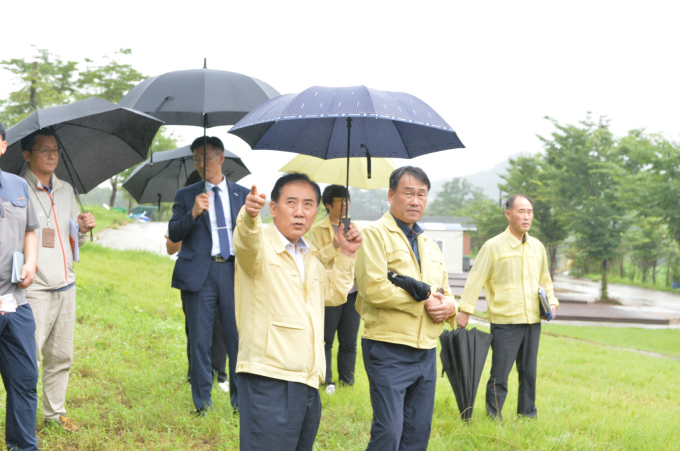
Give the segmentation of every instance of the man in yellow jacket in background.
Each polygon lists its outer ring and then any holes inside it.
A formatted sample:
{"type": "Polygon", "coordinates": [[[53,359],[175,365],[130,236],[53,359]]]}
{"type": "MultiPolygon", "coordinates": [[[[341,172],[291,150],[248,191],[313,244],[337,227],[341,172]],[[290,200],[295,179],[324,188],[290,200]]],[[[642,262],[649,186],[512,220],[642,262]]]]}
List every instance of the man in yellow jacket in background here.
{"type": "Polygon", "coordinates": [[[290,174],[280,178],[273,188],[270,209],[274,222],[264,229],[259,214],[267,198],[253,186],[238,216],[234,240],[236,259],[236,319],[240,339],[237,365],[240,414],[240,450],[312,451],[321,416],[321,406],[318,387],[325,379],[325,364],[323,340],[324,306],[344,304],[354,278],[355,253],[363,241],[360,232],[351,225],[345,238],[342,225],[337,234],[340,250],[332,270],[327,271],[315,255],[314,249],[303,238],[314,222],[321,197],[320,188],[304,174],[290,174]]]}
{"type": "MultiPolygon", "coordinates": [[[[347,302],[339,306],[325,307],[324,335],[326,366],[325,392],[330,395],[334,394],[335,388],[332,377],[332,352],[334,340],[337,331],[339,346],[337,356],[338,381],[342,384],[352,386],[354,382],[356,359],[357,337],[360,324],[360,316],[356,309],[357,287],[353,286],[347,295],[347,302]]],[[[349,205],[349,194],[345,186],[329,185],[323,190],[322,201],[327,211],[327,216],[313,226],[309,233],[309,242],[318,249],[316,255],[319,260],[328,270],[332,269],[335,260],[340,252],[340,244],[336,237],[341,219],[345,214],[349,205]]]]}
{"type": "Polygon", "coordinates": [[[492,338],[492,365],[486,393],[486,408],[489,415],[502,421],[501,413],[507,394],[507,379],[516,360],[519,379],[519,388],[517,414],[527,417],[535,417],[537,413],[535,404],[537,357],[541,326],[538,292],[539,286],[543,288],[554,314],[559,304],[555,297],[545,249],[541,242],[528,235],[533,218],[533,201],[524,195],[512,195],[507,199],[505,212],[509,225],[505,232],[487,241],[480,249],[461,296],[460,310],[457,320],[458,325],[463,328],[467,325],[469,314],[473,313],[480,292],[484,287],[492,338]]]}
{"type": "Polygon", "coordinates": [[[436,344],[445,320],[454,325],[456,305],[448,285],[448,274],[439,249],[435,242],[425,236],[417,222],[424,215],[430,184],[427,175],[419,168],[408,166],[396,169],[391,175],[388,197],[392,209],[381,218],[361,231],[365,241],[357,253],[356,281],[359,292],[356,305],[364,321],[362,345],[364,363],[369,380],[373,417],[370,440],[367,450],[427,450],[432,422],[436,381],[436,344]],[[425,299],[415,299],[406,291],[388,281],[388,269],[430,285],[430,295],[425,299]]]}

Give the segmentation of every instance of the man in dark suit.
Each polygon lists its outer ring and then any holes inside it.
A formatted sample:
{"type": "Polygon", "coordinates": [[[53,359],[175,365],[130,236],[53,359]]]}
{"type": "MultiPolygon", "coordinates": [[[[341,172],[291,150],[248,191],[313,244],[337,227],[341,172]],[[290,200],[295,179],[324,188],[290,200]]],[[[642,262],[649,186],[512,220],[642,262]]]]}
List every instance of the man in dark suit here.
{"type": "Polygon", "coordinates": [[[191,378],[192,396],[197,416],[203,416],[211,406],[212,374],[210,356],[214,315],[219,315],[227,347],[231,403],[234,409],[238,409],[238,397],[236,367],[238,348],[238,336],[235,319],[234,294],[234,276],[235,260],[232,239],[238,213],[244,204],[249,190],[226,179],[221,172],[221,166],[224,160],[224,146],[220,139],[208,136],[204,152],[204,137],[195,139],[190,148],[194,154],[195,166],[206,182],[203,193],[203,181],[178,190],[173,207],[173,216],[169,224],[169,237],[172,242],[183,242],[173,271],[172,287],[180,289],[187,316],[191,350],[191,378]]]}

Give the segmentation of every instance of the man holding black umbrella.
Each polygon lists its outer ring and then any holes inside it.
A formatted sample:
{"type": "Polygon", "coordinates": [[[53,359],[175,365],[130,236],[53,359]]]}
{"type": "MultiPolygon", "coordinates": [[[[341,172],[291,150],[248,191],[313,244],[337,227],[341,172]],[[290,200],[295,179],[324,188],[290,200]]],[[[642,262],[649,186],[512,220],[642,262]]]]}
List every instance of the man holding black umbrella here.
{"type": "Polygon", "coordinates": [[[224,146],[221,140],[215,137],[198,137],[191,145],[196,168],[204,179],[206,192],[203,191],[204,181],[188,186],[177,191],[173,208],[173,215],[169,224],[169,239],[174,242],[182,242],[173,274],[172,287],[180,289],[188,323],[191,351],[191,370],[190,378],[193,399],[197,416],[203,416],[212,405],[211,392],[213,383],[210,354],[213,334],[214,315],[219,315],[227,347],[231,403],[234,409],[238,409],[239,400],[235,370],[238,351],[238,335],[236,327],[234,300],[234,281],[235,259],[232,234],[236,226],[236,218],[249,192],[246,188],[226,180],[221,170],[224,159],[224,146]]]}
{"type": "Polygon", "coordinates": [[[358,251],[356,269],[356,282],[358,289],[357,308],[365,322],[362,344],[364,363],[369,380],[373,417],[370,440],[367,450],[426,450],[431,430],[436,380],[436,343],[445,320],[454,325],[456,305],[448,285],[448,273],[438,246],[424,234],[417,222],[424,215],[430,183],[423,169],[407,166],[396,169],[391,175],[388,196],[391,208],[382,218],[364,229],[364,244],[358,251]],[[388,277],[389,270],[430,287],[421,294],[416,294],[395,285],[388,277]]]}
{"type": "Polygon", "coordinates": [[[78,247],[86,242],[87,233],[96,226],[96,220],[91,213],[80,214],[72,186],[56,177],[54,173],[59,163],[61,151],[52,128],[47,126],[21,139],[24,160],[28,163],[22,174],[28,185],[40,226],[36,231],[39,243],[37,260],[40,271],[36,274],[35,281],[27,291],[27,299],[34,313],[36,324],[37,359],[43,363],[43,410],[45,425],[58,425],[68,432],[75,432],[78,428],[72,419],[66,416],[65,400],[73,354],[76,302],[76,293],[74,264],[78,247]],[[71,225],[78,226],[77,243],[71,244],[71,225]]]}
{"type": "Polygon", "coordinates": [[[542,243],[528,234],[533,218],[533,201],[524,195],[512,195],[507,199],[505,212],[509,225],[505,232],[487,241],[480,249],[463,291],[457,321],[460,328],[466,327],[470,314],[474,312],[475,305],[481,291],[484,287],[488,308],[492,339],[491,345],[493,354],[491,372],[486,391],[486,410],[492,417],[502,420],[501,412],[507,395],[507,379],[516,360],[519,379],[517,414],[532,418],[537,416],[537,410],[535,405],[537,358],[541,328],[538,291],[541,286],[545,291],[554,314],[560,302],[555,297],[545,249],[542,243]]]}

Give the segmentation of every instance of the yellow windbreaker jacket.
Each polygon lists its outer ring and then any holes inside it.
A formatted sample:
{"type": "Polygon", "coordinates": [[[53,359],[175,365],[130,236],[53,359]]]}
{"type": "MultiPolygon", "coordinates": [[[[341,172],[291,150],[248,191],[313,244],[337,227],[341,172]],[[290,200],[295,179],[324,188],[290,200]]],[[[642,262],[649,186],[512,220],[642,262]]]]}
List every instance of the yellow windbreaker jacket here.
{"type": "Polygon", "coordinates": [[[328,215],[317,223],[312,226],[309,233],[309,242],[317,249],[316,256],[326,269],[332,269],[334,261],[340,251],[333,246],[333,237],[335,234],[333,227],[330,221],[330,217],[328,215]]]}
{"type": "Polygon", "coordinates": [[[323,337],[324,327],[324,307],[339,305],[345,302],[353,281],[355,260],[339,253],[332,271],[327,271],[314,254],[314,248],[304,254],[305,280],[303,284],[294,258],[286,250],[273,223],[264,230],[260,217],[251,218],[242,207],[238,216],[234,239],[234,247],[236,255],[235,294],[236,321],[239,334],[239,348],[236,372],[245,372],[282,380],[302,383],[317,388],[325,379],[325,358],[323,337]]]}
{"type": "Polygon", "coordinates": [[[551,305],[560,305],[554,294],[553,284],[550,275],[545,248],[541,242],[526,233],[526,239],[523,244],[507,228],[503,233],[487,241],[480,249],[461,296],[460,311],[474,314],[474,308],[482,288],[484,288],[488,311],[488,318],[491,323],[500,324],[532,324],[540,322],[538,291],[539,286],[543,288],[551,305]]]}
{"type": "MultiPolygon", "coordinates": [[[[444,323],[435,324],[425,310],[423,302],[417,302],[407,292],[393,284],[387,278],[388,268],[399,274],[409,276],[430,285],[433,292],[442,287],[445,295],[453,300],[448,283],[448,274],[437,244],[422,233],[417,238],[418,248],[421,264],[420,268],[406,237],[397,224],[389,211],[381,219],[371,224],[362,230],[363,242],[357,253],[356,274],[356,281],[358,292],[356,307],[365,323],[363,337],[375,340],[405,345],[421,349],[430,349],[436,347],[436,342],[444,323]]],[[[455,322],[455,313],[447,321],[453,326],[455,322]]]]}

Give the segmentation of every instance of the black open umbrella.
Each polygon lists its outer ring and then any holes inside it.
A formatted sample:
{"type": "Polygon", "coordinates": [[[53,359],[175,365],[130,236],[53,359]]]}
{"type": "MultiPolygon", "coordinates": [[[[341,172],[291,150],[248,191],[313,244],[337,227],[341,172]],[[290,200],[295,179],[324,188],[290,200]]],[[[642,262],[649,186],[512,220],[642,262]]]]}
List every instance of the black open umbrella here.
{"type": "Polygon", "coordinates": [[[76,193],[86,193],[113,176],[143,161],[146,157],[155,135],[162,124],[160,120],[142,113],[125,108],[95,96],[87,99],[66,105],[37,110],[7,131],[8,148],[0,163],[3,171],[19,175],[26,164],[22,154],[21,139],[42,128],[53,127],[62,155],[55,173],[61,179],[69,179],[76,193]]]}
{"type": "MultiPolygon", "coordinates": [[[[330,87],[314,86],[300,93],[282,95],[258,106],[228,131],[240,137],[254,149],[277,150],[309,155],[324,159],[347,158],[347,187],[349,182],[349,157],[376,157],[411,158],[443,150],[464,147],[457,134],[442,117],[423,101],[412,95],[401,92],[380,91],[363,86],[343,87],[330,87]]],[[[350,221],[346,216],[343,220],[346,232],[350,221]]]]}
{"type": "MultiPolygon", "coordinates": [[[[141,165],[136,168],[122,185],[133,197],[139,204],[156,202],[160,203],[162,199],[169,200],[174,199],[177,190],[184,186],[187,178],[193,170],[193,155],[189,145],[172,150],[157,152],[141,165]]],[[[250,174],[249,170],[237,155],[225,150],[225,160],[222,166],[222,172],[228,180],[235,182],[250,174]]]]}
{"type": "Polygon", "coordinates": [[[466,421],[471,419],[478,386],[491,342],[491,335],[482,331],[474,329],[458,329],[444,332],[440,335],[441,349],[440,355],[444,374],[445,372],[453,389],[461,417],[466,421]]]}
{"type": "Polygon", "coordinates": [[[280,95],[277,91],[266,83],[256,78],[233,72],[209,69],[204,59],[204,67],[200,69],[175,71],[148,78],[133,88],[120,100],[119,105],[147,113],[162,120],[168,125],[187,125],[203,127],[205,137],[207,128],[216,126],[233,125],[246,115],[259,104],[280,95]]]}
{"type": "Polygon", "coordinates": [[[101,98],[93,97],[66,105],[37,110],[7,131],[8,148],[0,163],[1,170],[19,175],[26,163],[22,154],[21,139],[42,128],[52,127],[59,147],[63,152],[55,172],[58,178],[71,180],[81,212],[85,212],[78,193],[87,193],[104,181],[144,160],[153,141],[155,135],[162,124],[160,120],[142,113],[122,107],[101,98]]]}

